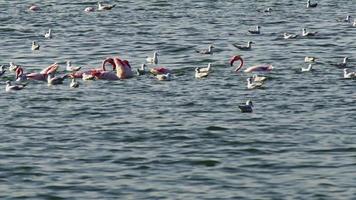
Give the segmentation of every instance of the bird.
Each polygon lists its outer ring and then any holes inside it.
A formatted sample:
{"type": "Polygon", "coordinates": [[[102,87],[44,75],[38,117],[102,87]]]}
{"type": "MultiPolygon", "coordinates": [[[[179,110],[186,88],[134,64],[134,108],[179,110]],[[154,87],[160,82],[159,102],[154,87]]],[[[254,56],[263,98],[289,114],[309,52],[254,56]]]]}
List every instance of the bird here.
{"type": "Polygon", "coordinates": [[[111,5],[104,5],[100,2],[98,2],[98,9],[99,11],[106,10],[111,10],[114,6],[115,8],[115,4],[111,5]]]}
{"type": "Polygon", "coordinates": [[[253,77],[252,82],[261,82],[262,83],[267,80],[267,77],[263,76],[259,76],[256,74],[254,74],[253,77]]]}
{"type": "Polygon", "coordinates": [[[210,64],[209,62],[207,67],[199,67],[199,71],[202,72],[211,72],[212,71],[211,66],[211,62],[210,64]]]}
{"type": "Polygon", "coordinates": [[[254,34],[260,34],[260,28],[262,28],[258,25],[257,25],[255,30],[248,30],[249,33],[254,34]]]}
{"type": "Polygon", "coordinates": [[[170,81],[171,79],[171,74],[169,73],[165,73],[167,74],[157,74],[156,77],[159,81],[170,81]]]}
{"type": "Polygon", "coordinates": [[[153,55],[153,57],[147,57],[146,60],[148,63],[153,64],[158,64],[158,55],[159,55],[157,51],[155,51],[153,55]]]}
{"type": "Polygon", "coordinates": [[[52,73],[49,73],[47,77],[47,81],[48,85],[54,85],[63,84],[63,82],[67,76],[67,75],[62,76],[64,77],[57,77],[59,76],[55,77],[52,73]]]}
{"type": "Polygon", "coordinates": [[[94,12],[95,10],[95,8],[93,7],[87,7],[83,10],[86,12],[94,12]]]}
{"type": "Polygon", "coordinates": [[[4,65],[1,65],[0,68],[0,77],[5,74],[6,70],[4,65]]]}
{"type": "Polygon", "coordinates": [[[309,64],[307,68],[303,68],[302,66],[301,71],[302,72],[306,72],[313,71],[312,64],[309,64]]]}
{"type": "Polygon", "coordinates": [[[344,78],[347,79],[351,79],[356,78],[356,72],[348,72],[348,69],[345,68],[343,71],[344,71],[344,78]]]}
{"type": "Polygon", "coordinates": [[[306,62],[316,62],[317,58],[315,57],[306,56],[304,60],[306,62]]]}
{"type": "Polygon", "coordinates": [[[31,6],[30,6],[28,10],[33,11],[38,11],[41,9],[37,6],[33,5],[31,6]]]}
{"type": "Polygon", "coordinates": [[[337,19],[336,21],[339,22],[350,23],[351,21],[351,16],[349,15],[347,15],[346,18],[337,19]]]}
{"type": "Polygon", "coordinates": [[[356,27],[356,19],[354,19],[354,21],[352,25],[354,27],[356,27]]]}
{"type": "Polygon", "coordinates": [[[344,57],[343,62],[341,63],[331,64],[339,68],[346,68],[347,66],[348,57],[344,57]]]}
{"type": "Polygon", "coordinates": [[[5,90],[6,92],[15,91],[21,90],[25,88],[27,84],[23,84],[13,85],[12,86],[11,81],[7,80],[6,82],[6,86],[5,90]]]}
{"type": "Polygon", "coordinates": [[[311,3],[310,0],[308,0],[307,3],[307,8],[313,8],[317,7],[318,4],[316,3],[311,3]]]}
{"type": "Polygon", "coordinates": [[[26,82],[28,79],[26,74],[24,74],[23,69],[22,67],[18,67],[15,72],[15,78],[16,82],[26,82]]]}
{"type": "Polygon", "coordinates": [[[138,75],[140,75],[138,76],[143,75],[147,73],[146,68],[146,64],[142,64],[141,67],[141,68],[136,69],[137,76],[138,75]]]}
{"type": "Polygon", "coordinates": [[[268,13],[272,12],[273,9],[270,7],[269,7],[265,9],[258,9],[255,11],[260,12],[268,13]]]}
{"type": "Polygon", "coordinates": [[[283,38],[286,39],[294,39],[298,37],[298,35],[296,34],[290,34],[285,32],[283,35],[283,38]]]}
{"type": "Polygon", "coordinates": [[[303,27],[302,32],[302,36],[305,37],[314,36],[319,32],[308,32],[305,27],[304,29],[303,27]]]}
{"type": "Polygon", "coordinates": [[[18,65],[17,65],[13,62],[9,62],[9,71],[13,72],[17,71],[15,70],[20,66],[18,65]]]}
{"type": "Polygon", "coordinates": [[[213,45],[209,45],[208,48],[209,49],[197,50],[196,51],[197,53],[204,54],[213,54],[213,50],[214,46],[213,45]]]}
{"type": "Polygon", "coordinates": [[[71,63],[72,62],[68,60],[67,62],[66,71],[73,72],[79,71],[81,68],[81,67],[72,66],[71,63]]]}
{"type": "Polygon", "coordinates": [[[249,113],[253,112],[253,108],[254,106],[251,100],[247,100],[245,104],[241,105],[238,106],[241,112],[244,113],[249,113]]]}
{"type": "Polygon", "coordinates": [[[252,41],[248,41],[247,46],[238,45],[236,44],[232,44],[233,46],[241,50],[251,50],[252,46],[253,45],[250,45],[254,43],[252,41]]]}
{"type": "Polygon", "coordinates": [[[33,40],[31,49],[34,51],[35,50],[39,50],[40,49],[40,45],[34,41],[33,40]]]}
{"type": "Polygon", "coordinates": [[[195,78],[204,78],[208,76],[209,75],[209,71],[200,71],[201,68],[197,67],[196,69],[195,67],[195,78]]]}
{"type": "Polygon", "coordinates": [[[47,31],[44,35],[45,38],[50,38],[48,39],[52,38],[51,28],[50,30],[49,28],[48,33],[47,31]]]}
{"type": "Polygon", "coordinates": [[[253,78],[252,77],[248,77],[250,78],[247,78],[247,88],[250,89],[256,89],[261,88],[263,87],[263,83],[259,82],[253,82],[253,78]]]}
{"type": "Polygon", "coordinates": [[[73,78],[70,84],[70,87],[73,88],[78,88],[79,86],[79,82],[77,82],[75,78],[73,78]]]}

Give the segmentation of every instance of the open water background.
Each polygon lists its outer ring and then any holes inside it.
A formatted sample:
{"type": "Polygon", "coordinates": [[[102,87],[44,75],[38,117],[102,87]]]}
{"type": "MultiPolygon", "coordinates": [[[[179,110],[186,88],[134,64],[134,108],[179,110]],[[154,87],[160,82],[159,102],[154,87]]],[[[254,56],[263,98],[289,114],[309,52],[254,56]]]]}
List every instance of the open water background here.
{"type": "MultiPolygon", "coordinates": [[[[70,89],[68,80],[64,85],[48,87],[45,83],[31,82],[26,89],[16,93],[5,93],[4,89],[0,91],[0,199],[238,199],[352,199],[356,197],[356,108],[355,81],[342,79],[343,72],[329,64],[342,61],[343,56],[351,57],[350,66],[356,66],[356,29],[347,24],[336,22],[336,18],[343,18],[348,14],[355,15],[355,0],[320,0],[317,9],[307,9],[305,1],[262,1],[202,0],[190,1],[140,0],[113,1],[117,6],[110,12],[83,13],[85,6],[96,6],[96,1],[8,1],[0,0],[0,64],[12,61],[25,67],[25,71],[39,71],[54,62],[60,62],[63,71],[66,59],[86,69],[98,67],[107,56],[118,56],[129,61],[137,69],[153,51],[159,50],[159,66],[165,66],[176,71],[172,82],[159,82],[151,76],[143,76],[116,82],[104,81],[82,82],[78,89],[70,89]],[[241,53],[247,66],[262,63],[274,64],[275,70],[267,75],[269,79],[264,90],[246,90],[247,73],[234,73],[228,65],[229,57],[241,53]],[[283,40],[283,32],[300,33],[303,27],[320,32],[316,38],[283,40]],[[313,73],[298,73],[306,55],[320,58],[313,73]],[[194,68],[210,63],[215,71],[205,80],[194,79],[194,68]],[[251,98],[255,105],[254,114],[240,113],[237,106],[251,98]],[[249,39],[256,43],[251,51],[240,52],[231,43],[246,43],[249,39]],[[210,43],[216,47],[213,55],[197,55],[194,50],[206,48],[210,43]],[[258,24],[262,27],[262,35],[254,36],[246,32],[258,24]],[[41,50],[33,53],[30,47],[33,40],[40,42],[41,50]],[[40,5],[42,11],[28,13],[27,8],[32,4],[40,5]],[[42,36],[51,27],[54,37],[49,40],[42,36]],[[255,12],[268,7],[274,8],[271,14],[255,12]]],[[[5,89],[5,80],[14,76],[8,73],[0,81],[5,89]]]]}

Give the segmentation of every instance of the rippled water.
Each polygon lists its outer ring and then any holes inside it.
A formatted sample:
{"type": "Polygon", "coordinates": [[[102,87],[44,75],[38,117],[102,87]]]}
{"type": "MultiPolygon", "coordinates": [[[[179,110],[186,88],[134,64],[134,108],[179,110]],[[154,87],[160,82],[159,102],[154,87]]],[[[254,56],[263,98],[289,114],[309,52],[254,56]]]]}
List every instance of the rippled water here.
{"type": "MultiPolygon", "coordinates": [[[[355,37],[356,29],[335,20],[354,13],[355,5],[353,1],[322,0],[316,9],[305,9],[305,2],[293,1],[240,1],[200,0],[196,1],[132,0],[120,1],[111,12],[83,13],[86,6],[95,6],[96,2],[82,2],[62,1],[19,1],[14,2],[0,1],[0,63],[5,64],[11,61],[24,66],[27,71],[38,71],[54,62],[59,62],[62,67],[67,59],[87,69],[99,66],[105,57],[116,55],[128,60],[136,69],[155,49],[160,51],[160,64],[175,70],[174,81],[160,82],[148,75],[117,82],[102,81],[82,82],[79,89],[69,89],[69,80],[63,85],[50,87],[40,82],[31,82],[26,89],[16,93],[6,93],[3,88],[0,97],[1,126],[0,153],[0,199],[350,199],[355,197],[356,134],[355,127],[355,81],[342,79],[342,70],[334,68],[330,63],[340,62],[344,56],[349,56],[354,67],[356,49],[355,37]],[[229,57],[241,53],[247,64],[270,63],[275,67],[264,90],[246,90],[246,73],[234,73],[228,65],[229,57]],[[312,39],[282,40],[282,32],[300,32],[303,26],[321,34],[312,39]],[[198,80],[194,79],[194,67],[206,65],[211,61],[214,71],[208,79],[198,80]],[[306,55],[320,58],[313,73],[298,73],[306,55]],[[240,113],[237,106],[251,98],[256,106],[253,114],[240,113]],[[240,52],[230,44],[238,42],[244,43],[250,40],[256,42],[252,51],[240,52]],[[195,53],[196,49],[206,48],[210,43],[216,47],[214,55],[200,55],[195,53]],[[257,24],[262,25],[262,35],[254,36],[246,32],[257,24]],[[38,41],[42,47],[40,51],[32,52],[30,48],[32,39],[38,41]],[[43,9],[36,13],[25,11],[33,2],[43,9]],[[47,41],[42,34],[51,27],[55,37],[47,41]],[[255,11],[272,6],[273,11],[270,15],[255,11]]],[[[8,74],[0,80],[1,85],[14,75],[8,74]]]]}

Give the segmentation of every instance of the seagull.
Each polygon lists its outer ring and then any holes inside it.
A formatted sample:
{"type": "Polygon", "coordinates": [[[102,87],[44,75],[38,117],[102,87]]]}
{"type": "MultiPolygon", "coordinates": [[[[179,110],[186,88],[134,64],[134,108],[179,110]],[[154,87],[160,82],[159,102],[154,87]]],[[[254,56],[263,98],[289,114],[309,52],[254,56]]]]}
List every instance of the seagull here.
{"type": "Polygon", "coordinates": [[[351,21],[351,16],[349,15],[347,15],[345,19],[338,19],[335,21],[341,22],[350,23],[351,21]]]}
{"type": "Polygon", "coordinates": [[[156,77],[159,81],[170,81],[171,79],[171,74],[169,73],[165,74],[157,74],[156,77]]]}
{"type": "Polygon", "coordinates": [[[207,67],[199,67],[199,71],[202,72],[211,72],[212,71],[211,68],[211,62],[210,64],[209,62],[207,67]]]}
{"type": "Polygon", "coordinates": [[[204,78],[208,76],[209,75],[209,71],[200,71],[201,68],[197,67],[196,69],[195,67],[195,78],[204,78]]]}
{"type": "Polygon", "coordinates": [[[260,34],[260,29],[261,27],[257,25],[255,30],[248,30],[249,33],[254,34],[260,34]]]}
{"type": "Polygon", "coordinates": [[[346,68],[347,67],[347,63],[348,57],[344,57],[344,58],[342,63],[332,64],[339,68],[346,68]]]}
{"type": "Polygon", "coordinates": [[[40,49],[40,45],[34,41],[33,40],[31,49],[34,51],[35,50],[39,50],[40,49]]]}
{"type": "Polygon", "coordinates": [[[115,4],[111,5],[104,5],[100,2],[98,2],[98,9],[99,11],[106,10],[111,10],[114,6],[115,8],[115,4]]]}
{"type": "Polygon", "coordinates": [[[142,64],[140,69],[136,69],[137,75],[140,75],[138,76],[146,74],[147,70],[146,72],[146,64],[142,64]]]}
{"type": "Polygon", "coordinates": [[[7,80],[9,81],[6,81],[6,86],[5,91],[7,92],[21,90],[24,88],[26,88],[24,87],[28,84],[25,84],[13,85],[12,86],[11,81],[7,80]]]}
{"type": "Polygon", "coordinates": [[[158,64],[158,55],[159,55],[157,51],[155,51],[153,55],[153,57],[147,57],[146,60],[148,63],[153,64],[158,64]]]}
{"type": "Polygon", "coordinates": [[[312,57],[306,56],[304,60],[306,62],[314,62],[318,59],[316,57],[312,57]]]}
{"type": "Polygon", "coordinates": [[[81,68],[82,67],[76,67],[71,65],[71,61],[67,61],[66,71],[73,72],[79,71],[81,68]]]}
{"type": "Polygon", "coordinates": [[[54,77],[52,73],[49,73],[47,79],[48,85],[54,85],[63,84],[64,79],[68,76],[66,75],[65,75],[62,77],[54,77]]]}
{"type": "Polygon", "coordinates": [[[256,11],[261,12],[268,13],[272,12],[272,8],[270,7],[269,7],[265,9],[259,9],[256,11]]]}
{"type": "Polygon", "coordinates": [[[196,51],[197,53],[204,54],[213,54],[213,50],[211,50],[215,47],[213,45],[209,45],[208,48],[209,49],[197,50],[196,51]]]}
{"type": "Polygon", "coordinates": [[[305,27],[304,29],[303,27],[302,32],[302,36],[305,37],[311,36],[315,36],[318,32],[307,32],[305,27]]]}
{"type": "Polygon", "coordinates": [[[356,27],[356,19],[354,19],[354,21],[352,25],[354,27],[356,27]]]}
{"type": "Polygon", "coordinates": [[[294,39],[298,37],[298,35],[296,34],[290,34],[285,32],[283,35],[284,39],[294,39]]]}
{"type": "Polygon", "coordinates": [[[49,29],[48,32],[46,32],[44,36],[46,38],[50,38],[48,39],[52,38],[51,29],[49,29]]]}
{"type": "Polygon", "coordinates": [[[348,72],[348,69],[345,68],[343,71],[344,71],[344,78],[347,79],[351,79],[356,78],[356,72],[348,72]]]}
{"type": "Polygon", "coordinates": [[[307,3],[307,8],[313,8],[317,7],[318,4],[316,3],[311,3],[310,0],[308,0],[307,3]]]}
{"type": "Polygon", "coordinates": [[[263,76],[259,76],[256,74],[254,74],[253,77],[252,82],[261,82],[262,83],[267,80],[267,77],[263,76]]]}
{"type": "Polygon", "coordinates": [[[302,72],[306,72],[313,71],[312,64],[309,64],[307,68],[303,68],[302,66],[301,71],[302,72]]]}
{"type": "Polygon", "coordinates": [[[87,7],[83,10],[86,12],[94,12],[95,10],[95,8],[93,7],[87,7]]]}
{"type": "Polygon", "coordinates": [[[12,62],[10,62],[9,65],[9,71],[13,72],[17,71],[16,70],[19,66],[12,62]]]}
{"type": "Polygon", "coordinates": [[[241,50],[251,50],[251,48],[252,46],[250,45],[254,43],[252,41],[248,41],[247,46],[238,45],[236,44],[232,44],[233,46],[241,50]]]}
{"type": "Polygon", "coordinates": [[[253,78],[252,77],[248,77],[250,78],[247,78],[247,88],[250,89],[256,89],[261,88],[263,87],[263,83],[259,82],[253,82],[253,78]]]}
{"type": "Polygon", "coordinates": [[[5,66],[3,65],[1,65],[0,68],[0,78],[6,71],[5,66]]]}
{"type": "Polygon", "coordinates": [[[254,107],[252,102],[251,100],[247,100],[245,104],[241,105],[238,106],[241,112],[245,113],[249,113],[253,112],[253,107],[254,107]]]}
{"type": "Polygon", "coordinates": [[[77,82],[75,78],[73,78],[70,84],[70,87],[73,88],[78,88],[79,87],[79,83],[77,82]]]}

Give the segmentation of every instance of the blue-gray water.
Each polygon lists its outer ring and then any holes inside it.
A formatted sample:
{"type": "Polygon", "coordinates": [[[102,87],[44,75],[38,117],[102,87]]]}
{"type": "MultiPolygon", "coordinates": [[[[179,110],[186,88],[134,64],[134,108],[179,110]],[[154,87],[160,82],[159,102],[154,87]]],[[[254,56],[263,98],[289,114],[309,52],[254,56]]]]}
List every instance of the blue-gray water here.
{"type": "MultiPolygon", "coordinates": [[[[173,82],[159,82],[151,76],[136,77],[128,80],[112,82],[104,81],[82,82],[79,89],[69,89],[69,80],[63,85],[49,87],[43,82],[31,82],[26,89],[15,93],[7,93],[1,88],[0,103],[0,199],[296,199],[355,199],[356,170],[355,81],[342,79],[342,70],[329,65],[334,62],[341,62],[344,55],[351,58],[351,66],[356,64],[355,27],[335,21],[355,12],[354,0],[320,0],[317,9],[306,9],[305,1],[259,1],[201,0],[194,1],[136,0],[116,1],[116,7],[110,12],[83,13],[86,6],[96,6],[96,2],[50,1],[1,1],[0,2],[0,63],[5,64],[11,61],[24,66],[25,71],[38,71],[54,62],[60,62],[63,71],[66,59],[87,69],[99,66],[104,58],[117,55],[128,60],[135,69],[155,50],[160,51],[159,64],[175,70],[173,82]],[[229,57],[241,53],[247,66],[262,63],[274,64],[274,68],[264,90],[246,90],[247,73],[234,73],[228,65],[229,57]],[[310,39],[282,40],[282,32],[300,33],[303,27],[320,32],[317,37],[310,39]],[[317,56],[319,60],[314,73],[297,73],[298,69],[304,65],[304,56],[317,56]],[[214,71],[207,79],[199,80],[194,79],[194,68],[209,63],[213,64],[214,71]],[[253,114],[240,113],[237,106],[251,98],[256,106],[253,114]],[[231,43],[244,43],[250,40],[255,42],[253,50],[240,53],[231,43]],[[194,50],[206,48],[210,43],[216,47],[214,55],[198,55],[194,50]],[[262,26],[262,35],[254,36],[246,32],[257,24],[262,26]],[[33,2],[43,9],[36,13],[25,11],[33,2]],[[30,47],[33,40],[40,42],[41,50],[33,53],[30,47]],[[272,6],[273,11],[270,15],[255,11],[272,6]],[[49,40],[42,36],[51,27],[54,37],[49,40]]],[[[8,73],[0,82],[5,87],[5,80],[14,75],[8,73]]]]}

